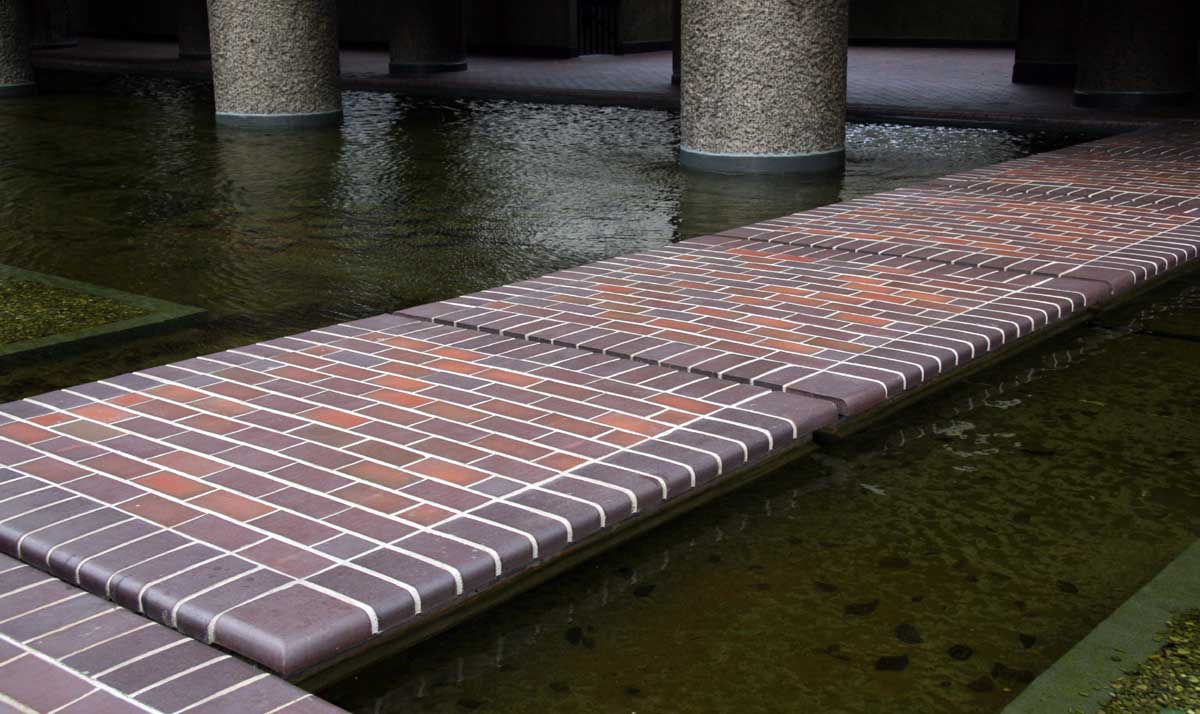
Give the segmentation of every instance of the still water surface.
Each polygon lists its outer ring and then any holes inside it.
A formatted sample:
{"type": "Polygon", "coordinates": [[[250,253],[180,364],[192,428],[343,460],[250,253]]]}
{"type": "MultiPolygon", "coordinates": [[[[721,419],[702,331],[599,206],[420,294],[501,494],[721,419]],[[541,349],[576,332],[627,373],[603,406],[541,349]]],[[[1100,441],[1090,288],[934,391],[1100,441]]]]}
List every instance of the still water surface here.
{"type": "MultiPolygon", "coordinates": [[[[1197,472],[1200,344],[1181,338],[1200,314],[1200,284],[1193,278],[1111,317],[1107,328],[1084,328],[904,414],[892,425],[822,452],[570,573],[477,620],[321,694],[355,712],[964,712],[994,712],[1200,532],[1200,476],[1197,472]],[[1132,331],[1130,325],[1158,326],[1154,337],[1132,331]]],[[[379,94],[347,94],[347,123],[341,130],[276,134],[217,131],[204,88],[169,81],[119,80],[99,89],[0,103],[0,262],[206,308],[212,317],[201,326],[0,372],[0,401],[181,358],[468,292],[578,264],[1049,149],[1079,138],[973,130],[876,126],[850,126],[848,173],[832,180],[738,178],[685,173],[675,166],[678,119],[668,112],[472,101],[420,101],[379,94]]]]}
{"type": "Polygon", "coordinates": [[[678,118],[669,112],[506,102],[413,100],[386,94],[347,93],[347,122],[340,130],[274,133],[217,130],[208,89],[180,82],[123,78],[89,91],[63,92],[0,104],[0,262],[205,308],[212,320],[194,329],[0,377],[0,398],[13,398],[137,368],[457,295],[632,251],[878,191],[1060,145],[1078,137],[1016,135],[998,131],[852,125],[848,172],[838,179],[757,179],[685,173],[677,167],[678,118]]]}

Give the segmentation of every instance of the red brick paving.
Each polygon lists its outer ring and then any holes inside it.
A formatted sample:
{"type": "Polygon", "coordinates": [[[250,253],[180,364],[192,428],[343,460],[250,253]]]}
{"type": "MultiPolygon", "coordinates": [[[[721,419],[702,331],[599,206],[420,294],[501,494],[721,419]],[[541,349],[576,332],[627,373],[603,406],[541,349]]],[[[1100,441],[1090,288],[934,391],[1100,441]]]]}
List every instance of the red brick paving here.
{"type": "Polygon", "coordinates": [[[320,665],[331,655],[449,605],[564,549],[794,443],[837,418],[832,404],[620,360],[385,315],[107,380],[1,407],[0,548],[179,630],[235,651],[291,676],[320,665]],[[280,631],[262,597],[273,603],[286,594],[344,614],[280,631]],[[219,415],[230,426],[217,435],[187,428],[199,417],[219,415]],[[32,426],[34,419],[51,414],[65,416],[47,428],[32,426]],[[231,590],[254,594],[230,602],[222,594],[231,590]]]}

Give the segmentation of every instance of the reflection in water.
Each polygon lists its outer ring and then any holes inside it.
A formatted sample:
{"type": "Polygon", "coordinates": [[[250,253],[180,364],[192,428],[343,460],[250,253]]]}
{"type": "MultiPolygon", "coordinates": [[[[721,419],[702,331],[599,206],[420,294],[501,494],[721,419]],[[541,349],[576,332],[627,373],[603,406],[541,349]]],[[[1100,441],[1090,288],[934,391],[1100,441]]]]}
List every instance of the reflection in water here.
{"type": "Polygon", "coordinates": [[[1200,533],[1200,437],[1193,424],[1200,397],[1178,398],[1200,379],[1200,345],[1140,336],[1135,320],[1199,286],[1194,280],[1112,316],[1119,329],[1080,328],[844,444],[828,449],[618,549],[471,622],[320,694],[355,712],[711,712],[994,713],[1200,533]]]}
{"type": "Polygon", "coordinates": [[[823,180],[686,174],[677,168],[678,117],[668,112],[491,101],[427,101],[373,93],[347,93],[347,122],[338,130],[293,133],[216,130],[209,89],[180,82],[123,78],[98,91],[52,93],[0,105],[0,262],[207,308],[213,318],[203,327],[97,350],[0,376],[0,399],[15,398],[162,362],[448,297],[811,207],[1053,147],[1073,138],[979,130],[852,126],[849,131],[849,164],[845,177],[823,180]]]}

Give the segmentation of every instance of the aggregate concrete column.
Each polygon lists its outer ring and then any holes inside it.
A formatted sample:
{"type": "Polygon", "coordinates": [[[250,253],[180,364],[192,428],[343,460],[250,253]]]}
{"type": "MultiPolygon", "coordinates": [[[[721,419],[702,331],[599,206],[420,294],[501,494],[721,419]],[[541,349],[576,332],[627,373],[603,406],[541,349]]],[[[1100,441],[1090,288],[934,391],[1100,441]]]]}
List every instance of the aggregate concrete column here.
{"type": "Polygon", "coordinates": [[[78,38],[73,20],[70,0],[32,0],[32,35],[31,46],[35,49],[43,49],[73,47],[78,45],[78,38]]]}
{"type": "Polygon", "coordinates": [[[1081,15],[1082,0],[1021,0],[1019,7],[1018,34],[1012,79],[1013,83],[1040,84],[1072,83],[1075,79],[1077,56],[1076,42],[1081,15]]]}
{"type": "Polygon", "coordinates": [[[418,74],[467,70],[465,0],[393,0],[389,40],[390,48],[389,73],[394,74],[418,74]]]}
{"type": "Polygon", "coordinates": [[[848,16],[848,0],[684,0],[682,30],[681,165],[698,170],[733,173],[834,173],[844,169],[848,16]]]}
{"type": "Polygon", "coordinates": [[[179,0],[178,30],[179,40],[179,57],[185,59],[207,59],[211,57],[207,0],[179,0]]]}
{"type": "Polygon", "coordinates": [[[336,125],[342,120],[336,0],[209,0],[209,19],[217,122],[223,125],[276,128],[290,128],[336,125]]]}
{"type": "Polygon", "coordinates": [[[672,22],[673,30],[672,53],[672,85],[679,85],[681,81],[682,39],[682,0],[672,0],[672,22]]]}
{"type": "Polygon", "coordinates": [[[1185,104],[1192,98],[1197,78],[1197,52],[1199,11],[1195,0],[1085,0],[1079,45],[1079,61],[1075,91],[1076,106],[1135,109],[1185,104]]]}
{"type": "Polygon", "coordinates": [[[22,96],[34,93],[36,89],[30,53],[30,43],[31,23],[29,0],[0,0],[0,97],[22,96]]]}

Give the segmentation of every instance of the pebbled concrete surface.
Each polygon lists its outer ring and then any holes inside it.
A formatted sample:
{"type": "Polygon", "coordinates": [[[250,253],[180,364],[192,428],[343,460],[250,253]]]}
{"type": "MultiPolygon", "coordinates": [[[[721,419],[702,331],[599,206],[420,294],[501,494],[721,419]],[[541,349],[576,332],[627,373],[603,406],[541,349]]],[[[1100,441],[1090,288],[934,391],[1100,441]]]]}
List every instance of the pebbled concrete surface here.
{"type": "Polygon", "coordinates": [[[0,0],[0,88],[10,85],[22,85],[34,82],[33,69],[30,58],[30,25],[29,4],[27,0],[0,0]]]}
{"type": "Polygon", "coordinates": [[[683,7],[682,104],[682,146],[689,150],[709,153],[791,155],[831,152],[844,148],[848,17],[847,0],[815,0],[799,3],[788,0],[686,0],[683,7]]]}
{"type": "Polygon", "coordinates": [[[212,63],[217,114],[321,114],[341,111],[338,56],[336,0],[260,0],[250,3],[239,0],[210,0],[209,8],[212,63]]]}

